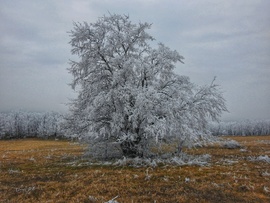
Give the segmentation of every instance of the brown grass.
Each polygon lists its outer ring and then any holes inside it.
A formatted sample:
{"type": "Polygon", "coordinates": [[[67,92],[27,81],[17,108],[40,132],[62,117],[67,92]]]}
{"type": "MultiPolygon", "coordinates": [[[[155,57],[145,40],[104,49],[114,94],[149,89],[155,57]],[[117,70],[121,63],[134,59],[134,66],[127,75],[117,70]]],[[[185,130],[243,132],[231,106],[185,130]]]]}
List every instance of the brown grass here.
{"type": "Polygon", "coordinates": [[[118,196],[117,201],[121,203],[128,202],[217,202],[270,202],[270,163],[259,161],[250,161],[249,156],[256,157],[260,155],[270,155],[270,135],[260,137],[231,137],[243,145],[246,151],[241,151],[237,149],[223,149],[217,146],[187,150],[188,153],[197,154],[207,153],[212,155],[211,165],[205,167],[193,166],[178,167],[174,166],[160,166],[156,168],[141,168],[98,166],[72,165],[73,160],[78,160],[83,152],[83,146],[65,141],[47,141],[34,139],[10,141],[0,141],[0,202],[86,202],[104,202],[118,196]]]}

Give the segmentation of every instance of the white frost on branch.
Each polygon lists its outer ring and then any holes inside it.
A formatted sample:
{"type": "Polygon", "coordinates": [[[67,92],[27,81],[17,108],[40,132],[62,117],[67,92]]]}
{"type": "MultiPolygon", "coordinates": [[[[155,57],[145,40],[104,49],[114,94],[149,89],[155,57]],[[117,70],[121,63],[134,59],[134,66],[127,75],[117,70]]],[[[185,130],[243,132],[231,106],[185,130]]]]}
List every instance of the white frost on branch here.
{"type": "Polygon", "coordinates": [[[207,86],[198,86],[189,81],[189,77],[176,75],[174,71],[178,62],[183,63],[184,58],[176,51],[172,50],[160,42],[156,48],[152,48],[149,42],[155,39],[146,32],[152,26],[147,23],[132,24],[128,16],[112,15],[100,17],[96,23],[75,23],[74,28],[70,33],[72,48],[71,52],[79,57],[80,61],[71,61],[69,71],[73,75],[72,88],[78,90],[78,97],[70,103],[70,114],[65,121],[70,134],[92,141],[96,139],[100,140],[104,143],[109,142],[119,142],[124,156],[133,157],[151,157],[150,141],[154,140],[158,143],[165,139],[173,139],[177,141],[178,145],[177,149],[179,154],[183,145],[189,146],[204,140],[212,140],[206,127],[210,119],[217,120],[223,111],[226,111],[225,101],[219,88],[214,82],[207,86]]]}

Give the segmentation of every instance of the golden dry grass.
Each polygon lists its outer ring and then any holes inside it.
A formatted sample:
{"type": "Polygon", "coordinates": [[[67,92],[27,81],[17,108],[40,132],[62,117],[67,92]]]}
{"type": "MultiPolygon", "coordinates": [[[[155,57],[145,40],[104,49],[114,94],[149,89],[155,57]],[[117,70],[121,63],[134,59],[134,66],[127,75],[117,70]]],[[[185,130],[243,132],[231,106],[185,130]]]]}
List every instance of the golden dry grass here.
{"type": "Polygon", "coordinates": [[[246,151],[235,149],[223,149],[217,146],[187,150],[188,153],[197,154],[207,153],[212,155],[211,165],[205,167],[193,166],[161,166],[154,168],[138,168],[103,166],[87,166],[78,164],[74,165],[70,164],[75,160],[80,160],[80,156],[83,152],[83,147],[67,141],[49,141],[32,139],[9,141],[0,141],[0,202],[86,202],[104,202],[118,196],[117,201],[121,203],[128,202],[217,202],[270,202],[270,163],[259,161],[250,161],[249,157],[256,157],[260,155],[270,155],[270,135],[260,137],[232,137],[245,147],[246,151]]]}

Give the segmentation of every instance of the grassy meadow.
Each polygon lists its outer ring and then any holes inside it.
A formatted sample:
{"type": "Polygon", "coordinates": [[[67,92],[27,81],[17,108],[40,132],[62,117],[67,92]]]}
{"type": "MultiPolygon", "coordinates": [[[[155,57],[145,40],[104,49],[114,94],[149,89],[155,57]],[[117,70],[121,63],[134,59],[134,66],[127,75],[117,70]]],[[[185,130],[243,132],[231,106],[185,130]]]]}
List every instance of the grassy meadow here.
{"type": "Polygon", "coordinates": [[[168,202],[219,202],[270,202],[270,164],[268,160],[258,159],[259,156],[270,157],[270,136],[258,136],[256,137],[224,137],[238,141],[243,147],[239,149],[226,149],[219,146],[212,146],[194,149],[184,149],[188,154],[210,154],[212,158],[208,166],[182,166],[162,165],[154,168],[148,167],[135,168],[129,167],[87,165],[81,157],[85,147],[74,142],[63,141],[30,139],[18,140],[0,141],[0,202],[20,203],[41,202],[63,203],[68,202],[80,202],[84,203],[105,202],[115,198],[118,203],[153,202],[159,203],[168,202]]]}

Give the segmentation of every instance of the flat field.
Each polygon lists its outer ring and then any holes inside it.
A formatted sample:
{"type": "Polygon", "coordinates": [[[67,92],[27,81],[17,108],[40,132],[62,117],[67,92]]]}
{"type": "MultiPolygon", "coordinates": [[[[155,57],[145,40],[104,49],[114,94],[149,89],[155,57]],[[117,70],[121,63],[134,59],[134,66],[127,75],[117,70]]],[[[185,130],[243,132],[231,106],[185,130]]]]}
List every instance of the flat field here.
{"type": "Polygon", "coordinates": [[[149,167],[138,168],[114,166],[87,166],[81,157],[84,147],[75,143],[66,141],[52,141],[32,139],[5,141],[0,141],[0,202],[12,202],[16,203],[43,202],[62,203],[71,202],[105,202],[117,196],[116,201],[120,203],[151,202],[161,203],[168,202],[172,203],[179,202],[219,202],[270,202],[270,136],[260,136],[256,137],[229,137],[238,141],[243,147],[239,149],[226,149],[219,146],[212,146],[184,151],[191,154],[210,154],[212,158],[208,166],[178,166],[164,165],[153,168],[149,167]]]}

